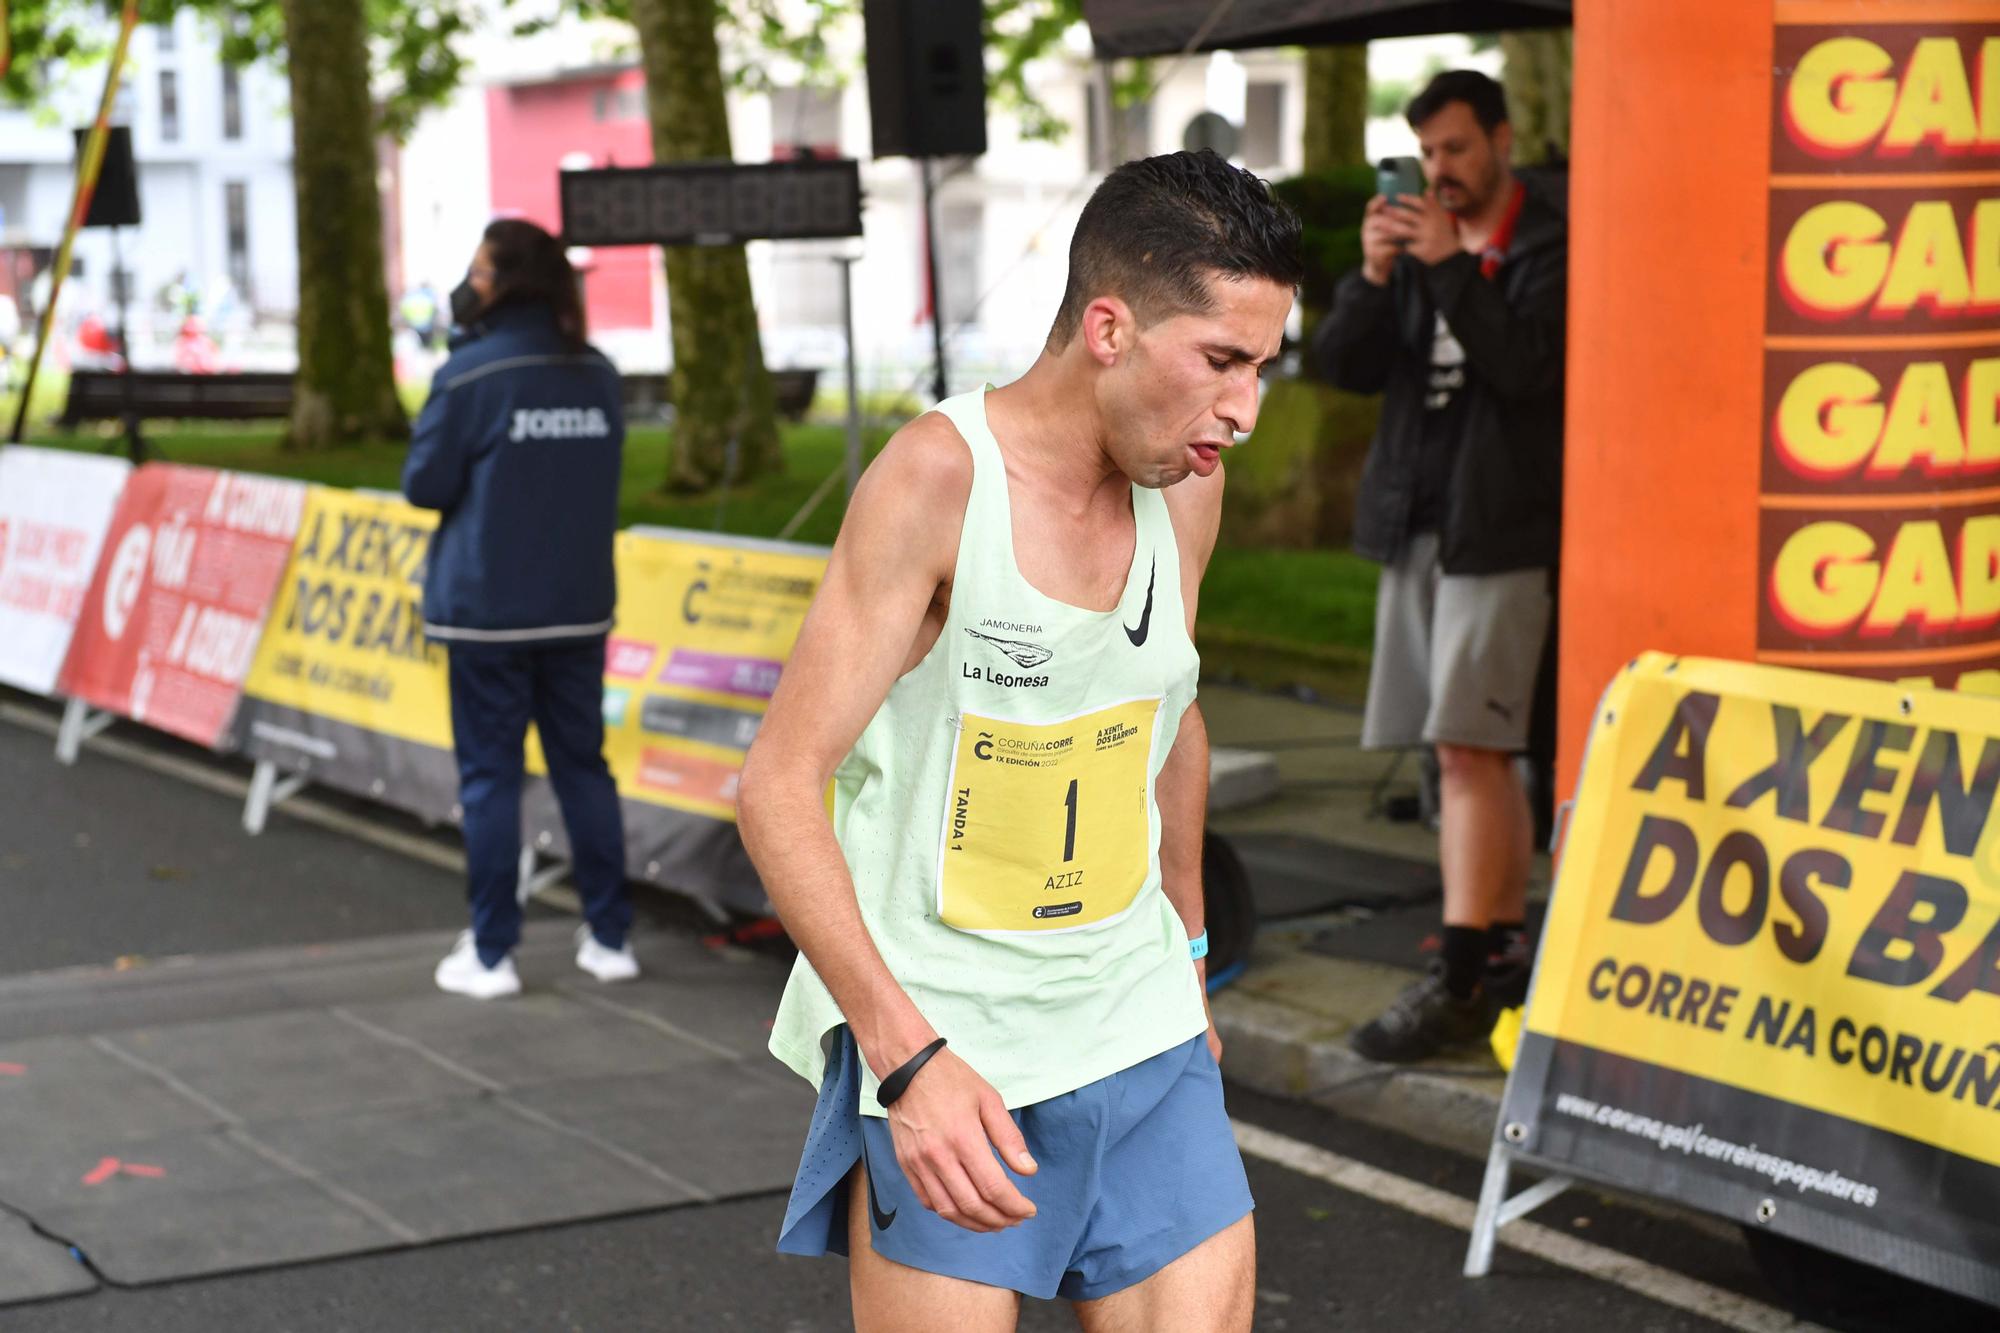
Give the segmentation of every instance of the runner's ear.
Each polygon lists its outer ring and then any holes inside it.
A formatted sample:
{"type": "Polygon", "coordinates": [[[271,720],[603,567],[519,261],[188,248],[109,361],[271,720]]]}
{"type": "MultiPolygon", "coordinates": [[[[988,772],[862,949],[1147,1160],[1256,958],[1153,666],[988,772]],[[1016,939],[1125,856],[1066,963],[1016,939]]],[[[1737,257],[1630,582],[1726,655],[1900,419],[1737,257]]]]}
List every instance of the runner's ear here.
{"type": "Polygon", "coordinates": [[[1107,295],[1095,299],[1085,308],[1080,327],[1080,334],[1085,346],[1095,360],[1107,367],[1115,364],[1119,357],[1129,351],[1137,329],[1137,322],[1129,306],[1119,297],[1107,295]]]}

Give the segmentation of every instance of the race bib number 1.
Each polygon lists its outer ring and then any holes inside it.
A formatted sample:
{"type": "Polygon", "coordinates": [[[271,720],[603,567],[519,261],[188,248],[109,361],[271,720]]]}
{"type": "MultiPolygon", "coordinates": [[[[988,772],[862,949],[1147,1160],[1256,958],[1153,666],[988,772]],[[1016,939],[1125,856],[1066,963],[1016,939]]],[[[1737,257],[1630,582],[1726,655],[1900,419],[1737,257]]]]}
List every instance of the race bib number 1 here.
{"type": "Polygon", "coordinates": [[[1150,860],[1148,787],[1154,731],[1160,699],[1134,700],[1058,723],[1031,724],[963,714],[946,811],[938,890],[938,915],[953,928],[978,932],[1027,932],[1075,928],[1117,915],[1131,905],[1145,881],[1150,860]]]}

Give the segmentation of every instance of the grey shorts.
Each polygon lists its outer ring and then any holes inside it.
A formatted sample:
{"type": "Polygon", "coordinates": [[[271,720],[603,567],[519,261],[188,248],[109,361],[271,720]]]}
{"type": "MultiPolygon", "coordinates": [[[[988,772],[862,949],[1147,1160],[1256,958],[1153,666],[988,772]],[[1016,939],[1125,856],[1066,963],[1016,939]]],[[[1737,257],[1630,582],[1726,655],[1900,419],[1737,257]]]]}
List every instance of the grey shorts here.
{"type": "Polygon", "coordinates": [[[1392,748],[1439,743],[1510,752],[1524,751],[1552,604],[1549,570],[1538,568],[1487,575],[1443,575],[1436,533],[1414,535],[1400,560],[1383,567],[1379,585],[1374,648],[1362,741],[1367,748],[1392,748]]]}

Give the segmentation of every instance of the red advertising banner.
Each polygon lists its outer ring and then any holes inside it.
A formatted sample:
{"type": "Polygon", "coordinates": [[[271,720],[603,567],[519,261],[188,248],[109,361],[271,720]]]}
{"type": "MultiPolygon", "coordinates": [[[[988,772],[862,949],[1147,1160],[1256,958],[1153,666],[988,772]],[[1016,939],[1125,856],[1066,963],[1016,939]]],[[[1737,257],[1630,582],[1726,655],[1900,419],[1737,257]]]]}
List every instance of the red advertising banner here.
{"type": "Polygon", "coordinates": [[[1881,4],[1875,11],[1903,22],[1821,24],[1781,22],[1775,30],[1774,65],[1782,74],[1772,83],[1771,160],[1774,175],[1819,174],[1832,170],[1863,175],[2000,169],[2000,117],[1994,106],[2000,38],[1989,25],[1955,24],[1928,13],[1881,4]]]}
{"type": "Polygon", "coordinates": [[[1779,7],[1772,86],[1759,549],[1758,660],[1984,693],[2000,692],[2000,140],[2000,8],[1978,23],[1951,6],[1867,6],[1886,22],[1845,22],[1829,7],[1779,7]]]}
{"type": "Polygon", "coordinates": [[[105,532],[131,468],[124,460],[57,450],[12,445],[0,449],[0,682],[46,696],[54,691],[80,609],[98,561],[105,532]]]}
{"type": "Polygon", "coordinates": [[[112,520],[60,680],[62,694],[213,748],[229,748],[229,728],[273,598],[299,525],[307,489],[302,483],[201,468],[149,463],[133,473],[112,520]]]}

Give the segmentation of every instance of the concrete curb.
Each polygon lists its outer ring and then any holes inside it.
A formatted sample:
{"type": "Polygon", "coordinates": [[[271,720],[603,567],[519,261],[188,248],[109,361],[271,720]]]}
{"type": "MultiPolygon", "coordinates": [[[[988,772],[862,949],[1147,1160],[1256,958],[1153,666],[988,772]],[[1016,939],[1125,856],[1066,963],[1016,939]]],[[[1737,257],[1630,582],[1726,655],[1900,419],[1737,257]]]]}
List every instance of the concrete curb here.
{"type": "Polygon", "coordinates": [[[1213,1016],[1225,1046],[1223,1070],[1228,1079],[1266,1094],[1300,1100],[1476,1158],[1484,1158],[1491,1142],[1505,1080],[1497,1069],[1384,1066],[1365,1059],[1347,1048],[1348,1024],[1245,993],[1227,990],[1213,1001],[1213,1016]]]}
{"type": "Polygon", "coordinates": [[[1239,809],[1260,804],[1276,796],[1280,789],[1280,773],[1275,758],[1269,753],[1243,749],[1216,747],[1211,750],[1208,807],[1211,813],[1239,809]]]}

